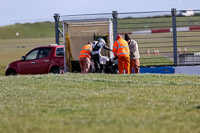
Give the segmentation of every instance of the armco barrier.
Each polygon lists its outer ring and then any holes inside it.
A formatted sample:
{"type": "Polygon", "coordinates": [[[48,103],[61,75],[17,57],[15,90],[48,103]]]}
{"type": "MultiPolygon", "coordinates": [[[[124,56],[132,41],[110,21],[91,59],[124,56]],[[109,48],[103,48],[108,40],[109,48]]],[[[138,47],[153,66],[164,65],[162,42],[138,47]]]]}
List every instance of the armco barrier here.
{"type": "Polygon", "coordinates": [[[174,74],[174,67],[168,66],[170,67],[141,67],[140,69],[140,73],[153,73],[168,74],[174,74]]]}

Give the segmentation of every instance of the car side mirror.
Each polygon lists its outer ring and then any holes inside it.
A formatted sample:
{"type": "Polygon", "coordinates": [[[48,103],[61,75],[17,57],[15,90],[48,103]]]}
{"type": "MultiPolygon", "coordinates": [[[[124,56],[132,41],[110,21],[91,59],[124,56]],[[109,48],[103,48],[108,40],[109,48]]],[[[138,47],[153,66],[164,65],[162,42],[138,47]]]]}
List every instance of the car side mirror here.
{"type": "Polygon", "coordinates": [[[24,61],[25,59],[24,55],[23,57],[22,55],[21,60],[24,61]]]}

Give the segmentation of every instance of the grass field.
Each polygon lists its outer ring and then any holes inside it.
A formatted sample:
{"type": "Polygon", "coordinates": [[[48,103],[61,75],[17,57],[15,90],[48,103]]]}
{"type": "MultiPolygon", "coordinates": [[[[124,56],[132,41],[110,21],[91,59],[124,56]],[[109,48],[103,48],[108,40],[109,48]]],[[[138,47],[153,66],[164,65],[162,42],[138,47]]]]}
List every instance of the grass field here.
{"type": "Polygon", "coordinates": [[[3,39],[11,39],[28,38],[39,38],[54,37],[55,35],[55,28],[54,26],[55,24],[51,22],[44,22],[40,23],[34,23],[18,24],[11,25],[0,27],[0,40],[3,39]],[[16,36],[16,32],[20,33],[19,34],[19,36],[16,36]]]}
{"type": "Polygon", "coordinates": [[[150,74],[128,75],[90,74],[85,75],[81,74],[72,74],[68,73],[63,75],[54,75],[50,74],[46,75],[24,76],[12,76],[8,77],[0,76],[0,133],[9,133],[13,132],[20,133],[89,133],[159,133],[200,133],[200,101],[199,97],[200,93],[199,89],[200,83],[199,84],[200,76],[178,75],[154,75],[150,74]]]}

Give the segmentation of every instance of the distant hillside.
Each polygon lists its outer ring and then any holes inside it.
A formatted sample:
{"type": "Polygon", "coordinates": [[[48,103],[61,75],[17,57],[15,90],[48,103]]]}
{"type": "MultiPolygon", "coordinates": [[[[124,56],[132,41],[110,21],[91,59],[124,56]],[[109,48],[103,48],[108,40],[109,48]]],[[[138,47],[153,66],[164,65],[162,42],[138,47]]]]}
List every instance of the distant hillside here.
{"type": "Polygon", "coordinates": [[[0,39],[8,39],[25,38],[39,38],[50,37],[54,37],[55,35],[55,27],[53,22],[42,22],[38,23],[29,23],[21,24],[17,24],[6,26],[4,26],[0,27],[0,39]],[[16,36],[17,31],[19,34],[19,36],[16,36]]]}

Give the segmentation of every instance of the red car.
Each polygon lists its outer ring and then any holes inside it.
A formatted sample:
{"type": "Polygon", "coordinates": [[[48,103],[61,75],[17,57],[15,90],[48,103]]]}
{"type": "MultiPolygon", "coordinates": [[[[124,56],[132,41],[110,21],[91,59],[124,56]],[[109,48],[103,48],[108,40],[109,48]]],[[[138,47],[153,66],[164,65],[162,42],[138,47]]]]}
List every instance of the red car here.
{"type": "Polygon", "coordinates": [[[64,46],[62,45],[48,45],[50,46],[46,46],[38,47],[32,50],[27,54],[24,56],[22,56],[21,60],[16,61],[9,64],[6,68],[5,74],[6,76],[10,75],[25,74],[39,74],[56,73],[60,73],[60,69],[63,69],[64,67],[64,46]]]}

